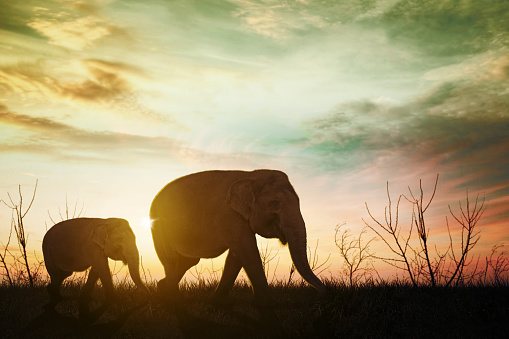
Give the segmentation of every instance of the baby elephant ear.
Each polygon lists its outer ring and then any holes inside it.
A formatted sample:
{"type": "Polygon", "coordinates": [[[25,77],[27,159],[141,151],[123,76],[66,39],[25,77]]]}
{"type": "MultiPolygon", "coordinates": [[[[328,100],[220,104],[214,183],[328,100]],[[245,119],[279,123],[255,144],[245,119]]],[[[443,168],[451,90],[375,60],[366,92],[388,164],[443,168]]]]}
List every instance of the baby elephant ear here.
{"type": "Polygon", "coordinates": [[[92,241],[99,245],[102,249],[105,249],[108,240],[107,225],[104,223],[100,223],[93,227],[91,237],[92,241]]]}
{"type": "Polygon", "coordinates": [[[252,205],[254,201],[254,197],[252,189],[252,183],[255,181],[251,179],[244,179],[236,182],[231,186],[229,190],[226,198],[226,202],[231,208],[237,212],[242,215],[245,220],[249,220],[251,212],[252,205]]]}

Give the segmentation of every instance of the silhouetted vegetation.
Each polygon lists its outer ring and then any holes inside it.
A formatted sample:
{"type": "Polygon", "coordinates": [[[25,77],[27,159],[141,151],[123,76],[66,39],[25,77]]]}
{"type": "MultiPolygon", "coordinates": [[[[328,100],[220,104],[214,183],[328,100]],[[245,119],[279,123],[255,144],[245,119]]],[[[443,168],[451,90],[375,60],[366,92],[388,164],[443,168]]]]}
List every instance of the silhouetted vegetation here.
{"type": "Polygon", "coordinates": [[[65,204],[65,208],[63,211],[59,206],[58,210],[58,214],[60,218],[60,220],[55,220],[53,216],[51,214],[49,210],[48,212],[48,216],[52,224],[55,224],[61,221],[67,220],[69,219],[78,218],[82,216],[84,209],[84,202],[78,210],[78,203],[77,199],[72,209],[70,205],[69,204],[68,199],[66,195],[65,204]]]}
{"type": "MultiPolygon", "coordinates": [[[[405,194],[400,194],[394,211],[389,190],[389,185],[387,181],[387,194],[388,204],[385,208],[383,220],[375,219],[366,202],[366,209],[372,222],[364,221],[365,225],[375,233],[378,239],[382,240],[393,255],[392,257],[371,255],[375,258],[379,259],[406,273],[413,287],[422,286],[456,286],[468,284],[485,283],[491,279],[499,282],[502,274],[507,272],[508,257],[498,255],[495,259],[494,254],[487,258],[484,270],[479,256],[474,261],[473,250],[480,238],[478,224],[485,211],[485,200],[477,195],[473,204],[467,189],[465,202],[459,202],[459,211],[454,212],[449,204],[449,212],[459,226],[459,241],[453,242],[453,233],[449,224],[449,219],[445,217],[448,232],[449,244],[445,249],[440,250],[437,245],[429,244],[429,238],[431,227],[427,224],[425,214],[432,202],[436,192],[438,181],[438,174],[429,200],[425,200],[422,181],[419,182],[419,195],[415,195],[409,186],[409,198],[405,194]],[[399,216],[400,204],[403,198],[412,204],[411,219],[407,228],[402,227],[399,216]],[[431,248],[436,249],[433,254],[431,248]],[[491,276],[487,275],[490,269],[491,276]]],[[[501,248],[495,244],[494,252],[501,248]]]]}
{"type": "Polygon", "coordinates": [[[343,274],[347,277],[350,286],[358,285],[362,281],[371,281],[375,270],[373,263],[375,257],[373,253],[370,252],[370,244],[377,239],[372,238],[365,242],[363,241],[363,237],[367,233],[366,228],[362,230],[357,237],[352,234],[350,229],[344,229],[345,223],[336,226],[335,239],[335,243],[344,262],[343,265],[343,274]]]}
{"type": "MultiPolygon", "coordinates": [[[[471,252],[481,237],[476,227],[485,209],[484,199],[471,199],[468,194],[456,211],[450,206],[449,211],[460,230],[455,239],[448,218],[449,246],[442,251],[429,242],[430,229],[424,215],[433,200],[436,184],[430,198],[425,199],[421,183],[417,199],[410,189],[410,198],[400,195],[394,211],[387,183],[388,205],[385,210],[384,222],[379,222],[368,209],[373,224],[366,223],[366,228],[356,235],[342,223],[335,230],[335,243],[344,261],[342,274],[325,280],[327,297],[317,298],[316,291],[301,279],[294,276],[294,266],[289,268],[289,278],[278,279],[275,272],[280,263],[278,252],[260,245],[260,253],[273,300],[272,307],[255,308],[249,280],[239,278],[235,284],[226,305],[217,306],[210,302],[221,273],[222,267],[204,269],[196,266],[190,271],[194,279],[184,279],[180,284],[181,297],[175,305],[164,305],[157,290],[157,283],[141,264],[142,275],[150,291],[149,297],[140,292],[115,264],[111,269],[118,299],[113,306],[103,309],[104,291],[96,285],[92,295],[91,306],[94,316],[86,321],[79,320],[78,309],[80,291],[86,280],[86,274],[75,275],[64,282],[61,291],[64,299],[54,311],[43,309],[49,298],[46,288],[47,279],[40,260],[30,264],[26,249],[27,236],[24,230],[23,220],[35,197],[35,191],[28,208],[22,209],[23,199],[19,188],[19,204],[12,199],[6,204],[13,212],[11,231],[0,253],[3,278],[0,284],[0,321],[2,338],[18,338],[22,337],[53,338],[73,337],[182,338],[204,337],[209,338],[241,337],[245,338],[276,337],[280,338],[383,337],[507,337],[506,321],[509,316],[509,255],[502,244],[494,245],[490,255],[482,259],[471,252]],[[378,258],[403,271],[406,276],[383,279],[377,274],[375,262],[378,258]],[[371,230],[391,250],[395,257],[379,257],[370,249],[375,237],[370,238],[366,230],[371,230]],[[406,233],[402,231],[399,209],[402,198],[412,204],[413,212],[406,233]],[[19,251],[10,251],[9,246],[14,238],[19,244],[19,251]]],[[[308,248],[308,259],[315,274],[319,274],[330,266],[329,258],[318,259],[318,241],[313,249],[308,248]]],[[[81,214],[76,207],[71,212],[66,201],[65,213],[58,213],[62,219],[81,214]]]]}
{"type": "MultiPolygon", "coordinates": [[[[38,181],[36,181],[33,194],[28,206],[24,210],[23,205],[23,197],[20,184],[18,187],[19,198],[15,201],[8,192],[9,203],[1,199],[0,201],[12,211],[11,221],[11,225],[8,243],[10,243],[12,232],[14,229],[19,249],[21,259],[18,257],[13,257],[16,259],[14,265],[20,263],[24,266],[24,270],[18,269],[17,268],[18,276],[23,281],[23,275],[26,273],[30,286],[34,286],[34,274],[31,270],[31,266],[28,261],[27,246],[28,237],[25,230],[24,220],[34,201],[36,193],[38,181]]],[[[9,272],[5,258],[8,249],[7,245],[1,259],[9,281],[12,287],[13,281],[11,275],[9,272]]],[[[35,274],[39,273],[42,262],[38,262],[35,274]]]]}
{"type": "MultiPolygon", "coordinates": [[[[57,313],[46,312],[41,309],[48,299],[43,283],[32,287],[1,287],[0,316],[3,338],[35,337],[40,338],[91,337],[144,338],[214,338],[237,337],[249,338],[272,337],[322,338],[345,337],[506,337],[506,322],[509,312],[509,291],[507,284],[484,286],[464,286],[455,288],[435,287],[415,288],[408,284],[396,281],[359,284],[353,286],[337,280],[325,281],[328,295],[325,299],[317,300],[315,291],[306,284],[298,282],[289,285],[285,283],[271,285],[271,291],[274,298],[273,308],[260,309],[253,306],[250,285],[244,281],[237,282],[231,292],[228,305],[218,307],[209,303],[215,287],[215,281],[203,284],[185,284],[181,289],[182,299],[179,304],[169,308],[159,302],[154,282],[149,283],[151,294],[149,301],[130,284],[117,284],[118,303],[111,307],[92,323],[83,323],[77,320],[78,298],[81,285],[72,280],[64,284],[62,291],[64,299],[57,308],[57,313]]],[[[97,306],[103,297],[101,289],[96,288],[93,295],[97,306]]]]}

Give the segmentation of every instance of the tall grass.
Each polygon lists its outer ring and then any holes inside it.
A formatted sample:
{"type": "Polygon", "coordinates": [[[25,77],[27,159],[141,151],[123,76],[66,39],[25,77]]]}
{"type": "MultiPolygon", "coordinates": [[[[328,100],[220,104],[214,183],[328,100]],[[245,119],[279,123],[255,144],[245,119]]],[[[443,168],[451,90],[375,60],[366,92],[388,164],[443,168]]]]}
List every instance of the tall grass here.
{"type": "MultiPolygon", "coordinates": [[[[83,325],[77,319],[77,305],[83,277],[78,276],[65,282],[62,289],[64,301],[59,304],[55,316],[41,311],[48,298],[43,286],[0,286],[0,320],[3,338],[35,337],[42,338],[66,337],[171,338],[194,337],[292,338],[377,337],[503,337],[507,334],[506,320],[509,316],[509,285],[507,281],[500,283],[454,287],[414,287],[407,281],[394,279],[388,280],[373,280],[351,285],[347,276],[342,279],[324,279],[328,296],[319,300],[314,290],[302,281],[287,282],[282,280],[269,286],[274,299],[273,307],[260,309],[253,306],[251,288],[247,281],[241,280],[235,284],[230,294],[230,305],[216,306],[209,302],[215,289],[216,281],[203,279],[199,282],[183,281],[181,285],[182,302],[171,308],[160,302],[153,280],[147,282],[151,292],[148,298],[142,294],[127,280],[119,278],[116,283],[118,302],[92,324],[83,325]]],[[[103,297],[102,289],[96,288],[92,294],[97,308],[103,297]]]]}

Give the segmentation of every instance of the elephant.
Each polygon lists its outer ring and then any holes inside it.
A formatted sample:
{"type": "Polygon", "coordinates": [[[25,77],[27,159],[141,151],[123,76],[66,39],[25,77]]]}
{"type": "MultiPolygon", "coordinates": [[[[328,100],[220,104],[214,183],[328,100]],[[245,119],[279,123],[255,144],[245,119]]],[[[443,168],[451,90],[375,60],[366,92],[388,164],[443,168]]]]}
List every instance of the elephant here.
{"type": "Polygon", "coordinates": [[[284,245],[288,244],[293,263],[302,277],[322,295],[325,295],[325,287],[321,280],[314,274],[308,262],[305,223],[300,211],[299,198],[285,173],[277,170],[231,171],[214,170],[191,174],[174,180],[161,189],[154,198],[150,210],[152,236],[156,253],[164,268],[165,277],[158,282],[158,289],[169,299],[178,295],[178,284],[187,270],[198,263],[201,258],[215,258],[228,250],[221,278],[214,293],[213,302],[223,303],[243,267],[251,283],[256,304],[266,306],[272,303],[256,240],[256,234],[266,238],[277,238],[284,245]]]}
{"type": "Polygon", "coordinates": [[[115,297],[111,274],[109,269],[108,258],[119,260],[128,265],[131,278],[137,287],[143,291],[148,292],[147,288],[141,280],[139,270],[139,253],[136,245],[135,236],[127,220],[119,218],[74,218],[57,223],[48,230],[44,236],[42,246],[45,265],[51,280],[47,287],[50,298],[50,302],[47,306],[53,309],[61,299],[59,288],[63,281],[75,271],[83,271],[91,267],[88,277],[80,297],[80,317],[90,314],[89,306],[91,293],[97,280],[100,279],[104,288],[106,298],[105,305],[109,305],[114,301],[115,297]]]}

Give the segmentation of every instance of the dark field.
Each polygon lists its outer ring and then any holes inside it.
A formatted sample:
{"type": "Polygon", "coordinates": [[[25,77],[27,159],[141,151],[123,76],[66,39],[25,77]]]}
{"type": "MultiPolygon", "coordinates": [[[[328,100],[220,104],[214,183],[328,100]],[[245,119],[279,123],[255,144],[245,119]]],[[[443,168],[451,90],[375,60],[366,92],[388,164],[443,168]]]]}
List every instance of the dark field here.
{"type": "MultiPolygon", "coordinates": [[[[328,298],[318,300],[314,291],[305,285],[285,287],[272,287],[275,302],[272,308],[262,309],[253,306],[250,288],[245,284],[236,285],[230,294],[229,305],[218,307],[208,303],[215,287],[208,285],[189,287],[182,293],[182,302],[172,308],[160,305],[156,291],[147,298],[128,287],[119,287],[117,291],[120,301],[110,308],[93,323],[82,323],[77,318],[77,307],[79,287],[74,284],[67,284],[62,290],[65,300],[58,305],[56,314],[44,312],[42,308],[49,298],[44,287],[0,287],[0,338],[94,338],[98,337],[131,338],[321,338],[341,337],[345,338],[386,337],[409,338],[500,338],[509,336],[509,287],[468,287],[448,289],[442,288],[417,288],[392,283],[351,288],[338,283],[328,281],[328,298]]],[[[102,290],[96,287],[94,298],[102,301],[102,290]]]]}

